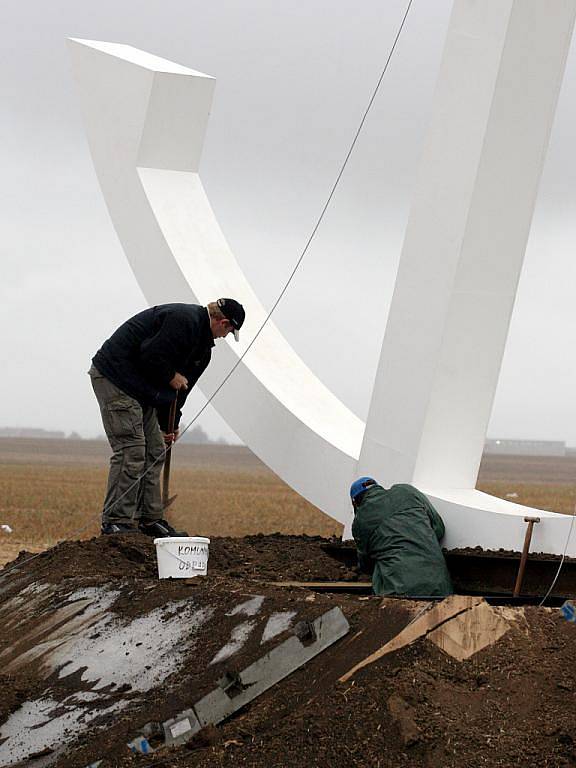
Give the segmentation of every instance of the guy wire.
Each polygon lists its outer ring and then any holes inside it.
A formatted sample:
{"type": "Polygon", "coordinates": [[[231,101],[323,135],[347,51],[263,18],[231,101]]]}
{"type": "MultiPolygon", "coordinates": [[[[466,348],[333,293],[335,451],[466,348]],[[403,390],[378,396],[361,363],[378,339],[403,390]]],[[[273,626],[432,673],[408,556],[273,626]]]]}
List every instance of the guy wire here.
{"type": "Polygon", "coordinates": [[[554,588],[560,575],[563,566],[565,561],[566,555],[573,530],[575,515],[576,517],[576,504],[573,512],[565,545],[557,571],[549,588],[545,595],[539,604],[541,608],[550,595],[554,588]]]}

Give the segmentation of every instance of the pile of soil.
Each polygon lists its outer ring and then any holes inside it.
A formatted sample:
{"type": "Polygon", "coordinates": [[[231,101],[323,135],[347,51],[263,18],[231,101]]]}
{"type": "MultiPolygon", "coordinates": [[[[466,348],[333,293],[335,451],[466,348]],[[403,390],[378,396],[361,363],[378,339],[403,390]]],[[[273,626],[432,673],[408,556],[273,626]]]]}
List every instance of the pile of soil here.
{"type": "MultiPolygon", "coordinates": [[[[173,601],[191,598],[198,606],[212,606],[224,613],[246,596],[263,594],[271,611],[297,610],[300,617],[314,618],[335,606],[341,607],[351,626],[351,633],[222,724],[200,733],[191,743],[148,756],[131,754],[125,746],[145,723],[170,718],[212,689],[224,667],[208,663],[230,634],[231,618],[200,632],[193,654],[176,674],[169,675],[142,700],[126,690],[115,692],[130,702],[116,717],[108,716],[50,764],[63,768],[81,768],[100,758],[101,768],[132,767],[214,768],[218,766],[251,766],[255,768],[379,766],[383,768],[468,768],[474,766],[576,766],[576,723],[573,716],[576,699],[576,626],[565,621],[556,609],[526,607],[500,641],[459,663],[424,638],[362,670],[346,683],[337,682],[340,676],[403,629],[423,606],[412,601],[313,593],[303,589],[270,586],[264,582],[357,579],[355,571],[339,556],[338,544],[317,537],[275,536],[213,539],[210,548],[210,577],[183,581],[157,581],[154,544],[144,537],[104,537],[82,542],[67,542],[31,560],[23,553],[0,580],[0,602],[12,599],[30,584],[50,584],[50,596],[40,615],[22,623],[15,636],[14,627],[0,624],[0,653],[28,633],[32,638],[34,626],[73,591],[89,587],[112,587],[120,593],[112,609],[119,617],[138,617],[163,609],[168,621],[173,601]]],[[[58,700],[83,687],[77,675],[44,679],[34,661],[16,673],[0,674],[0,726],[22,703],[46,692],[58,700]]],[[[238,671],[262,656],[262,647],[256,634],[232,662],[238,671]]],[[[29,768],[40,766],[50,755],[26,761],[29,768]]]]}
{"type": "MultiPolygon", "coordinates": [[[[573,655],[576,645],[576,628],[554,615],[529,608],[524,629],[506,634],[497,644],[465,662],[457,662],[423,640],[357,673],[353,681],[316,690],[304,669],[285,682],[282,693],[269,691],[244,714],[210,733],[213,743],[207,746],[201,739],[159,760],[147,759],[139,762],[148,766],[211,768],[218,766],[268,766],[272,768],[322,766],[345,768],[352,766],[378,766],[389,768],[472,768],[476,766],[524,766],[535,768],[576,765],[576,725],[573,718],[576,689],[573,655]],[[281,703],[289,691],[298,697],[286,710],[281,703]]],[[[125,758],[121,765],[135,765],[133,759],[125,758]]]]}
{"type": "MultiPolygon", "coordinates": [[[[240,538],[211,537],[209,567],[211,575],[267,582],[282,582],[293,581],[370,582],[370,575],[358,572],[356,549],[353,543],[315,536],[278,535],[251,535],[240,538]]],[[[140,534],[126,536],[106,536],[78,542],[64,542],[46,552],[34,556],[23,551],[14,563],[6,566],[7,570],[21,566],[33,570],[36,575],[52,583],[77,578],[79,562],[86,573],[92,573],[104,579],[155,577],[156,573],[155,548],[152,540],[140,534]]],[[[466,548],[444,552],[456,591],[464,594],[473,593],[487,595],[511,592],[516,580],[520,554],[503,550],[486,552],[480,548],[466,548]]],[[[559,556],[531,552],[524,577],[523,593],[528,596],[544,596],[556,575],[559,556]]],[[[553,594],[568,596],[576,594],[576,561],[567,557],[553,594]]]]}
{"type": "MultiPolygon", "coordinates": [[[[337,542],[317,536],[265,535],[260,534],[239,538],[211,537],[209,557],[209,568],[212,575],[268,581],[356,581],[360,577],[354,566],[355,551],[345,547],[347,562],[343,562],[333,552],[341,548],[337,542]]],[[[126,536],[106,536],[83,541],[66,541],[39,555],[22,552],[14,563],[6,565],[6,571],[20,565],[24,568],[31,557],[35,574],[53,583],[78,576],[79,562],[85,572],[105,578],[156,576],[156,558],[153,540],[140,534],[126,536]]]]}

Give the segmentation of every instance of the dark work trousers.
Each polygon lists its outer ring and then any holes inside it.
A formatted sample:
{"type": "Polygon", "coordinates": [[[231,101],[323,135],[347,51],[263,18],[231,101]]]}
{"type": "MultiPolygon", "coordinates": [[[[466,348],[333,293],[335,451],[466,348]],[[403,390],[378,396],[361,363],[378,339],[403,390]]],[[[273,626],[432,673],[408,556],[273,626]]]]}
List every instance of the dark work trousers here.
{"type": "Polygon", "coordinates": [[[163,507],[161,499],[160,478],[165,452],[165,446],[154,407],[142,407],[138,401],[126,394],[105,377],[92,365],[89,371],[94,391],[99,404],[104,428],[113,452],[110,462],[108,482],[102,517],[103,525],[111,522],[134,523],[140,520],[147,522],[163,518],[163,507]],[[140,482],[134,482],[145,472],[140,482]]]}

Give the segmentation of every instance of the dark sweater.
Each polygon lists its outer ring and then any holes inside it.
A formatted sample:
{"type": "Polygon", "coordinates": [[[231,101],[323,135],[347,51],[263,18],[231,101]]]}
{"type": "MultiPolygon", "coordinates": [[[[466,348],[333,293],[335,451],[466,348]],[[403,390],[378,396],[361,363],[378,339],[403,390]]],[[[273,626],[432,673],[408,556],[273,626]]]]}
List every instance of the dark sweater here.
{"type": "Polygon", "coordinates": [[[179,422],[182,407],[190,390],[195,384],[209,363],[214,342],[207,308],[198,305],[178,303],[170,303],[153,307],[137,314],[122,324],[97,352],[92,361],[97,370],[124,392],[137,400],[142,406],[156,406],[161,429],[167,431],[169,408],[177,392],[168,385],[177,371],[188,379],[188,390],[179,389],[176,426],[179,422]]]}

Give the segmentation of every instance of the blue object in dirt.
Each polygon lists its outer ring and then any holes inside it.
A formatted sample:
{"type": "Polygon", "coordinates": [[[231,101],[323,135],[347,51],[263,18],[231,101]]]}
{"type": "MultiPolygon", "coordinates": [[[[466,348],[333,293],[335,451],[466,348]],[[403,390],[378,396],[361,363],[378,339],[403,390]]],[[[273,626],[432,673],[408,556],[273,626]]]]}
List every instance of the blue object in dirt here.
{"type": "Polygon", "coordinates": [[[128,748],[134,753],[149,754],[155,751],[150,745],[147,739],[143,736],[138,736],[137,738],[127,744],[128,748]]]}
{"type": "Polygon", "coordinates": [[[560,610],[564,618],[572,623],[576,623],[576,607],[572,601],[568,600],[561,606],[560,610]]]}

